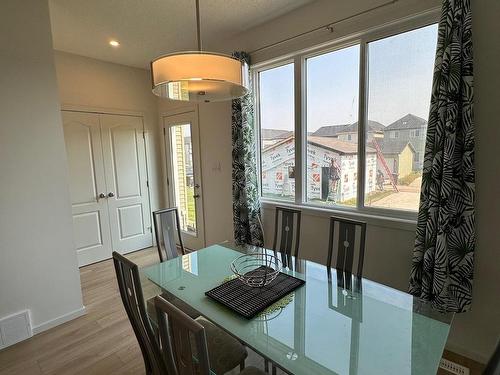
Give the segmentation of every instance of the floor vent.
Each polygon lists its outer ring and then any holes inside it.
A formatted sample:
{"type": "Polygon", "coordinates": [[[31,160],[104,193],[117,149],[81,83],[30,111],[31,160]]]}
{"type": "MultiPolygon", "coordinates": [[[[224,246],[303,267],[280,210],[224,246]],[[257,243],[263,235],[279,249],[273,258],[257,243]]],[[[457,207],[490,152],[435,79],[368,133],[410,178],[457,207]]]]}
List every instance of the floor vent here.
{"type": "Polygon", "coordinates": [[[29,312],[30,311],[26,310],[0,319],[0,349],[9,346],[26,339],[32,336],[32,331],[29,312]]]}
{"type": "Polygon", "coordinates": [[[470,369],[461,365],[443,358],[440,361],[440,363],[439,367],[453,374],[458,375],[470,375],[470,369]]]}

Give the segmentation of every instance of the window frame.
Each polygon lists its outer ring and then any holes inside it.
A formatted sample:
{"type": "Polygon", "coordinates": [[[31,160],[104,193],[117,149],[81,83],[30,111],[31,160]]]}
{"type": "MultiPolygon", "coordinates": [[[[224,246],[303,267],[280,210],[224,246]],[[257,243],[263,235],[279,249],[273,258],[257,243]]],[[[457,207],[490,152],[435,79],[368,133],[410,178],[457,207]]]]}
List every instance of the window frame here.
{"type": "Polygon", "coordinates": [[[368,110],[368,44],[375,41],[425,27],[439,22],[440,13],[438,8],[353,34],[318,45],[287,54],[273,59],[252,65],[251,70],[253,81],[253,91],[255,98],[255,133],[257,138],[256,147],[258,180],[260,197],[264,205],[287,205],[308,209],[319,212],[338,213],[343,215],[367,218],[380,218],[415,224],[419,212],[407,210],[365,206],[366,156],[366,129],[368,110]],[[307,78],[306,59],[339,50],[358,44],[360,48],[359,60],[358,132],[357,195],[356,206],[329,206],[307,200],[307,173],[304,169],[304,164],[307,160],[307,78]],[[271,69],[286,65],[293,62],[294,74],[294,112],[295,156],[295,199],[290,200],[269,198],[262,195],[261,155],[262,149],[259,94],[259,73],[271,69]]]}

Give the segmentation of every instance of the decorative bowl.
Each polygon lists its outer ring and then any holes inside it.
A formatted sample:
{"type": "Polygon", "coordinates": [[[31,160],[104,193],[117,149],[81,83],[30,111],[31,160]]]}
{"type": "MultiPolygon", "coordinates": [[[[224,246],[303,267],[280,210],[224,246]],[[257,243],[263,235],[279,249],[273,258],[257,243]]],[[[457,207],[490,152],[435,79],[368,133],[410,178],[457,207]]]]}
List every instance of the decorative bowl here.
{"type": "Polygon", "coordinates": [[[231,270],[237,278],[250,287],[262,287],[272,282],[278,275],[282,268],[281,261],[274,255],[263,252],[257,252],[259,253],[245,254],[235,259],[231,264],[231,270]]]}

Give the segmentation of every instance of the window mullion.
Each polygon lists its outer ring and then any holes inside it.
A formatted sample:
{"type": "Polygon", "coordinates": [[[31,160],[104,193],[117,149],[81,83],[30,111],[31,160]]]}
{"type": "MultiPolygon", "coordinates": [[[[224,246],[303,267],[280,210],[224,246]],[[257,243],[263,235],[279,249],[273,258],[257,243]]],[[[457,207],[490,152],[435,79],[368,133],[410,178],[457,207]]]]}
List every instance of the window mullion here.
{"type": "Polygon", "coordinates": [[[368,121],[367,117],[368,87],[368,49],[366,41],[362,40],[360,44],[359,85],[358,128],[358,146],[357,169],[357,209],[364,209],[365,193],[366,167],[366,132],[368,121]]]}
{"type": "Polygon", "coordinates": [[[258,177],[257,182],[259,194],[262,198],[263,194],[262,187],[262,170],[261,157],[263,148],[262,141],[261,131],[260,110],[260,99],[259,72],[256,70],[251,70],[250,72],[252,75],[252,87],[254,98],[254,127],[255,147],[254,149],[256,154],[257,172],[258,177]]]}
{"type": "Polygon", "coordinates": [[[300,55],[294,58],[294,122],[295,144],[295,201],[298,205],[305,201],[305,187],[306,169],[307,163],[305,157],[307,139],[305,129],[305,121],[303,121],[303,114],[305,114],[304,102],[305,96],[302,91],[306,89],[303,85],[304,80],[303,73],[303,61],[300,55]]]}

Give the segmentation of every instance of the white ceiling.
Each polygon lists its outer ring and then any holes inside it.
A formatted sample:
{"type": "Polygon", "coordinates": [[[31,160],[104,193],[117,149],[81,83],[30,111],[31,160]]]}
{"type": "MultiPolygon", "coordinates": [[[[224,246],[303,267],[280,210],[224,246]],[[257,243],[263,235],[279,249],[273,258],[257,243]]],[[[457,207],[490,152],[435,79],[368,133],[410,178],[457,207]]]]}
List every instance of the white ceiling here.
{"type": "MultiPolygon", "coordinates": [[[[196,50],[196,29],[194,0],[49,0],[54,48],[59,50],[125,65],[147,68],[151,59],[162,54],[183,50],[196,50]],[[113,48],[108,44],[110,39],[117,39],[121,44],[119,48],[113,48]]],[[[221,42],[308,3],[314,0],[200,0],[202,38],[206,49],[220,47],[213,52],[220,52],[221,42]]]]}

